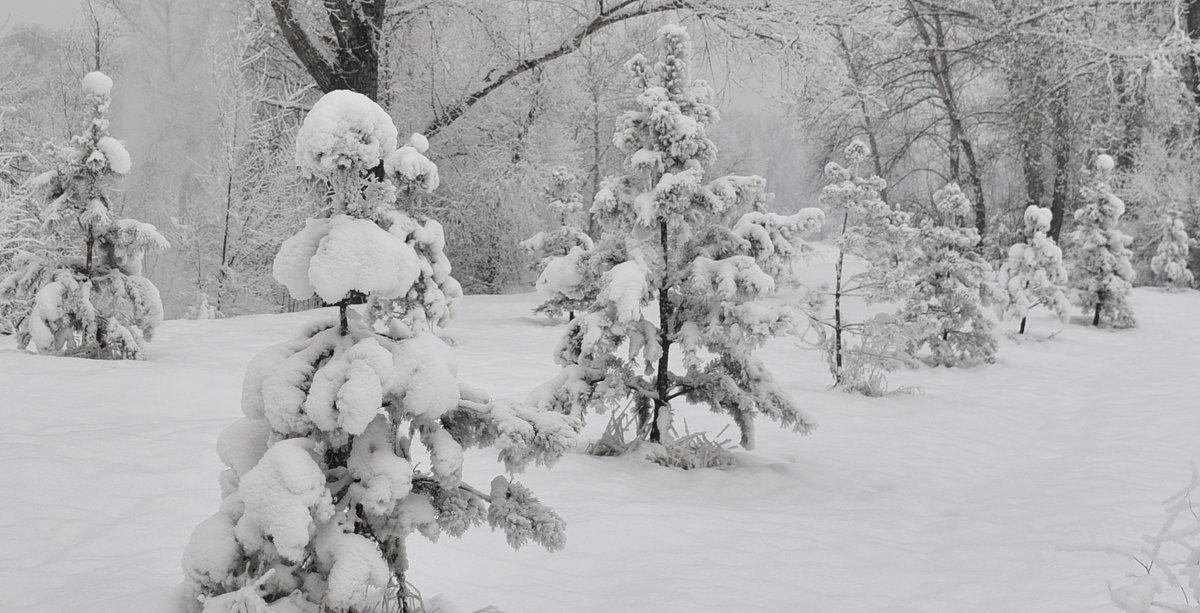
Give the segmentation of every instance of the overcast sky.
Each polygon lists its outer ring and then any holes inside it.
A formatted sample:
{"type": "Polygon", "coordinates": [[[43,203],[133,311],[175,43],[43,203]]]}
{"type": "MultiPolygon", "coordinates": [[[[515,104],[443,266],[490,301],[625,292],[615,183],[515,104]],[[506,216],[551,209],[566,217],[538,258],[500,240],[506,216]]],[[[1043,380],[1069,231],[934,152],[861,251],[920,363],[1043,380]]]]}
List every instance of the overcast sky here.
{"type": "Polygon", "coordinates": [[[68,26],[76,19],[80,12],[81,0],[0,0],[0,23],[7,19],[11,24],[26,23],[33,23],[51,26],[68,26]]]}

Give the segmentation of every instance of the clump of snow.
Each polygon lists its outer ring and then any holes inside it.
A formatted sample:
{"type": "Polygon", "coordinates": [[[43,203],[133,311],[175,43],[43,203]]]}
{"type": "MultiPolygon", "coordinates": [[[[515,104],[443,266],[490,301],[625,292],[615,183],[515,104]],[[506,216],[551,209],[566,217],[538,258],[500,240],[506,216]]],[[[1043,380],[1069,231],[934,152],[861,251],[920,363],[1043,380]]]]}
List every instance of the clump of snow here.
{"type": "Polygon", "coordinates": [[[304,410],[316,426],[326,431],[341,429],[352,435],[360,435],[382,410],[384,390],[392,378],[391,368],[392,356],[376,339],[368,337],[356,343],[345,352],[343,360],[331,360],[313,376],[304,405],[304,410]]]}
{"type": "Polygon", "coordinates": [[[336,170],[356,169],[362,171],[373,169],[391,152],[396,149],[397,131],[391,118],[378,104],[362,94],[345,90],[336,90],[326,94],[315,104],[306,117],[297,135],[296,146],[296,161],[305,173],[313,175],[327,175],[336,170]]]}
{"type": "Polygon", "coordinates": [[[429,143],[427,138],[423,134],[417,133],[413,133],[410,137],[407,144],[415,149],[419,153],[423,154],[427,152],[429,148],[429,143]]]}
{"type": "Polygon", "coordinates": [[[1101,154],[1097,156],[1095,163],[1097,168],[1102,171],[1112,171],[1115,167],[1115,162],[1113,158],[1106,154],[1101,154]]]}
{"type": "Polygon", "coordinates": [[[550,259],[536,281],[536,288],[538,292],[545,296],[561,295],[577,299],[582,297],[583,291],[581,287],[584,277],[581,267],[585,251],[579,247],[573,247],[569,253],[561,257],[550,259]]]}
{"type": "Polygon", "coordinates": [[[398,380],[406,381],[406,390],[400,405],[409,413],[429,419],[435,419],[456,407],[460,398],[459,386],[457,380],[457,368],[452,350],[442,339],[431,333],[425,331],[399,343],[392,351],[394,371],[398,380]]]}
{"type": "Polygon", "coordinates": [[[103,73],[98,71],[94,71],[85,75],[82,80],[82,87],[86,94],[101,97],[110,95],[113,85],[112,79],[103,73]]]}
{"type": "Polygon", "coordinates": [[[370,425],[363,434],[355,439],[347,466],[354,479],[348,491],[349,496],[364,507],[365,512],[381,515],[392,513],[397,501],[402,500],[411,490],[413,467],[409,461],[396,455],[388,438],[390,423],[384,416],[378,416],[370,425]]]}
{"type": "Polygon", "coordinates": [[[182,562],[185,576],[188,581],[196,585],[227,583],[237,571],[236,566],[242,555],[234,534],[234,522],[224,513],[218,512],[196,526],[186,547],[182,562]]]}
{"type": "Polygon", "coordinates": [[[365,611],[370,607],[369,592],[371,587],[382,588],[387,586],[391,573],[375,542],[357,534],[346,533],[339,530],[326,532],[319,536],[316,542],[317,563],[328,579],[323,601],[332,611],[365,611]]]}
{"type": "Polygon", "coordinates": [[[274,277],[298,300],[307,299],[315,294],[328,303],[338,303],[353,290],[390,297],[405,294],[420,275],[420,263],[414,249],[369,220],[340,215],[325,219],[309,219],[304,229],[284,242],[274,261],[274,277]]]}
{"type": "Polygon", "coordinates": [[[1143,575],[1130,583],[1119,587],[1111,588],[1110,595],[1113,604],[1124,613],[1146,613],[1150,611],[1155,598],[1162,589],[1156,577],[1152,575],[1143,575]]]}
{"type": "Polygon", "coordinates": [[[398,175],[403,183],[415,185],[427,192],[432,192],[439,186],[440,182],[437,166],[424,155],[421,150],[411,145],[406,145],[387,155],[385,161],[385,172],[391,175],[398,175]]]}
{"type": "Polygon", "coordinates": [[[121,175],[125,175],[131,170],[132,164],[131,158],[127,150],[121,142],[110,136],[106,136],[99,139],[97,143],[97,147],[104,155],[107,161],[109,168],[115,173],[121,175]]]}
{"type": "Polygon", "coordinates": [[[643,302],[647,299],[649,290],[646,269],[636,260],[629,260],[614,266],[606,275],[605,284],[600,294],[601,299],[607,301],[612,305],[614,320],[618,322],[632,322],[641,318],[643,302]]]}
{"type": "Polygon", "coordinates": [[[1040,207],[1036,205],[1029,205],[1024,214],[1024,219],[1027,227],[1036,232],[1048,232],[1050,228],[1052,219],[1052,211],[1048,208],[1040,207]]]}
{"type": "Polygon", "coordinates": [[[256,465],[242,477],[239,492],[245,504],[244,513],[234,529],[238,540],[247,547],[262,550],[273,546],[280,556],[287,560],[299,563],[303,558],[306,547],[313,536],[317,521],[326,521],[334,511],[325,486],[325,475],[312,456],[313,442],[306,439],[287,439],[274,444],[256,465]]]}

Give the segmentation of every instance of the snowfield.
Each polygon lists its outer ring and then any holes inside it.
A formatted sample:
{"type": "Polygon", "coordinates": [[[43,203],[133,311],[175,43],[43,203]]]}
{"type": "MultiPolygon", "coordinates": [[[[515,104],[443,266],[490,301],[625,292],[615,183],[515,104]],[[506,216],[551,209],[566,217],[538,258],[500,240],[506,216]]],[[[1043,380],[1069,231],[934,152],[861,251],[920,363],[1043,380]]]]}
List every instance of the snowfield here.
{"type": "MultiPolygon", "coordinates": [[[[532,469],[521,478],[568,521],[567,548],[552,554],[531,546],[516,553],[485,527],[432,545],[419,535],[410,537],[413,583],[427,598],[443,592],[465,612],[492,605],[510,613],[698,612],[826,612],[1071,613],[1113,610],[1105,585],[1138,568],[1120,557],[1070,550],[1088,545],[1133,545],[1162,524],[1161,500],[1186,485],[1199,450],[1200,293],[1137,289],[1132,300],[1141,327],[1118,333],[1072,324],[1048,342],[1002,340],[997,364],[976,368],[893,372],[890,384],[922,390],[874,400],[827,389],[829,377],[819,355],[788,340],[773,341],[762,355],[820,427],[804,438],[760,420],[755,451],[739,451],[735,467],[684,472],[629,460],[568,455],[551,471],[532,469]]],[[[312,313],[209,321],[167,321],[149,346],[147,362],[96,361],[37,356],[15,350],[10,337],[0,337],[0,475],[0,587],[6,613],[175,613],[185,607],[179,558],[193,528],[219,504],[217,433],[240,415],[240,387],[246,363],[258,350],[293,337],[312,313]]],[[[537,296],[468,296],[452,326],[462,382],[517,400],[558,372],[549,355],[563,327],[529,315],[537,296]]],[[[466,482],[484,487],[497,470],[493,452],[468,451],[466,482]]],[[[729,424],[704,410],[681,406],[676,414],[692,429],[717,431],[729,424]]],[[[1040,337],[1059,326],[1033,316],[1032,332],[1040,337]]],[[[593,416],[584,438],[595,438],[606,418],[593,416]]]]}

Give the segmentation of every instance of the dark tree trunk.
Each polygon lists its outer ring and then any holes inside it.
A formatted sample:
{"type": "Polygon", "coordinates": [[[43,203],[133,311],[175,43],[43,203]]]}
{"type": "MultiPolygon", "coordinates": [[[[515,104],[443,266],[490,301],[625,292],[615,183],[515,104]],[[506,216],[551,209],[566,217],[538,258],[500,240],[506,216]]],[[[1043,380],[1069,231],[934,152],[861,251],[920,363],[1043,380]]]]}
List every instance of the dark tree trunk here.
{"type": "Polygon", "coordinates": [[[323,0],[324,9],[328,18],[331,34],[311,35],[301,25],[293,9],[292,0],[271,0],[271,7],[284,38],[303,66],[323,92],[345,89],[363,94],[374,100],[378,98],[380,73],[379,38],[382,31],[387,0],[323,0]],[[313,38],[325,39],[330,46],[329,53],[322,53],[313,38]]]}
{"type": "Polygon", "coordinates": [[[1093,319],[1092,326],[1099,326],[1100,320],[1101,311],[1102,303],[1098,301],[1095,306],[1093,319]]]}
{"type": "Polygon", "coordinates": [[[1068,105],[1069,101],[1067,92],[1064,88],[1051,104],[1053,124],[1053,150],[1054,180],[1051,207],[1052,217],[1049,236],[1057,242],[1059,240],[1064,221],[1070,185],[1070,155],[1071,149],[1069,112],[1068,105]]]}
{"type": "Polygon", "coordinates": [[[1020,322],[1020,326],[1019,329],[1018,334],[1024,334],[1026,329],[1026,319],[1028,318],[1023,317],[1020,322]]]}
{"type": "Polygon", "coordinates": [[[655,382],[656,397],[654,402],[649,433],[650,442],[661,442],[662,433],[659,424],[660,411],[668,405],[669,391],[669,360],[671,343],[669,331],[671,308],[669,297],[670,272],[668,254],[669,250],[668,229],[665,221],[660,221],[659,227],[660,241],[663,252],[663,275],[658,293],[659,311],[659,340],[661,351],[658,363],[655,382]]]}
{"type": "MultiPolygon", "coordinates": [[[[1200,56],[1194,53],[1188,55],[1184,66],[1183,77],[1195,105],[1200,109],[1200,56]]],[[[1184,18],[1188,37],[1193,43],[1200,42],[1200,0],[1184,0],[1184,18]]],[[[1193,138],[1200,138],[1200,124],[1198,124],[1193,138]]]]}

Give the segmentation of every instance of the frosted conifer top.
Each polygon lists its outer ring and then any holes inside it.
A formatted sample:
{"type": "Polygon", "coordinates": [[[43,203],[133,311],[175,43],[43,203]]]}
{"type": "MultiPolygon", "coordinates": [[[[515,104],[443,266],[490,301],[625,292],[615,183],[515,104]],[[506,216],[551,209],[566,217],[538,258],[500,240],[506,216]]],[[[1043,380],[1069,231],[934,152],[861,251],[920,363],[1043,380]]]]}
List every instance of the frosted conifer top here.
{"type": "Polygon", "coordinates": [[[377,104],[365,95],[346,90],[337,90],[325,94],[311,109],[297,135],[296,146],[296,161],[305,173],[316,175],[326,175],[338,169],[351,169],[368,170],[377,166],[384,157],[396,149],[398,134],[390,116],[377,104]]]}
{"type": "Polygon", "coordinates": [[[89,73],[82,78],[82,86],[85,92],[94,96],[110,96],[113,85],[112,79],[103,73],[98,71],[94,71],[89,73]]]}

